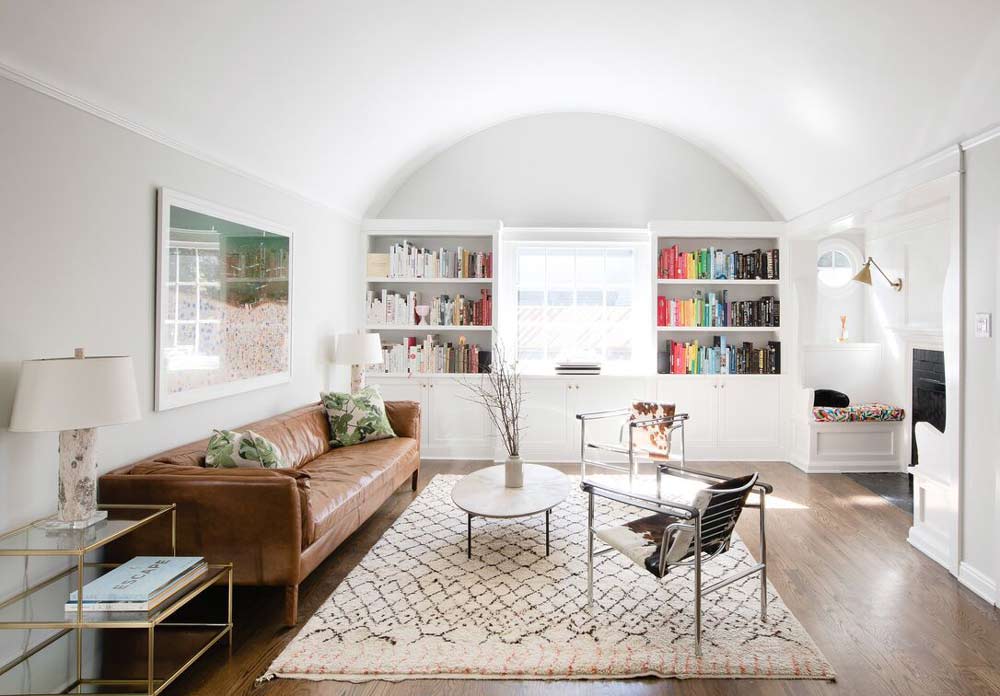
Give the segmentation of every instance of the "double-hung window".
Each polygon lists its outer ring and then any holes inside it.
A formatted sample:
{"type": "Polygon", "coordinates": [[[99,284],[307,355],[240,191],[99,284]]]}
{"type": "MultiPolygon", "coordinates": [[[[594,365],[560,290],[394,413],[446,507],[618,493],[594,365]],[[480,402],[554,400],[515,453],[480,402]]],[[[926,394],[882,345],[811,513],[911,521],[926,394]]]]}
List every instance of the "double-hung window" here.
{"type": "Polygon", "coordinates": [[[513,241],[504,245],[505,288],[503,294],[505,305],[502,314],[504,349],[515,356],[525,373],[551,373],[556,363],[564,361],[591,361],[601,363],[603,372],[614,373],[640,372],[648,355],[649,294],[648,242],[604,240],[592,241],[513,241]]]}

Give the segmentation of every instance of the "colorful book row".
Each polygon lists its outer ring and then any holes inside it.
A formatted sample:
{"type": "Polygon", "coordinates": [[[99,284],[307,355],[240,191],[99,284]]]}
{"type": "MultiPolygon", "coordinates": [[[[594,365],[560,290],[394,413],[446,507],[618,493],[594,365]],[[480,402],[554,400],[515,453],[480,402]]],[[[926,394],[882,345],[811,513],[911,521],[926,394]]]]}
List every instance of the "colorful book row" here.
{"type": "Polygon", "coordinates": [[[688,252],[680,251],[676,244],[660,250],[658,261],[658,279],[716,280],[775,280],[779,278],[779,249],[764,250],[758,249],[744,253],[734,251],[730,252],[711,247],[688,252]]]}

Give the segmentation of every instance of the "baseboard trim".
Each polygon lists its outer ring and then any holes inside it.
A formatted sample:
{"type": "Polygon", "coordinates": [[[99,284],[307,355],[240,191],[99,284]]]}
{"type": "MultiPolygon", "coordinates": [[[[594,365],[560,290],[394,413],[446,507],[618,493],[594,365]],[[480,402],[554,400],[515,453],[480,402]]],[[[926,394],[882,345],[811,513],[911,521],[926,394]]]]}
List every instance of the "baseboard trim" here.
{"type": "Polygon", "coordinates": [[[908,543],[916,549],[954,574],[955,574],[951,567],[950,559],[948,551],[942,540],[937,539],[937,534],[933,535],[926,530],[915,526],[910,528],[907,539],[908,543]]]}
{"type": "Polygon", "coordinates": [[[960,562],[959,567],[958,578],[959,582],[980,597],[992,605],[996,604],[997,596],[997,582],[978,569],[966,562],[960,562]]]}
{"type": "Polygon", "coordinates": [[[906,468],[901,466],[896,462],[865,462],[843,461],[824,461],[808,463],[796,457],[790,462],[805,473],[841,474],[852,473],[906,473],[906,468]]]}

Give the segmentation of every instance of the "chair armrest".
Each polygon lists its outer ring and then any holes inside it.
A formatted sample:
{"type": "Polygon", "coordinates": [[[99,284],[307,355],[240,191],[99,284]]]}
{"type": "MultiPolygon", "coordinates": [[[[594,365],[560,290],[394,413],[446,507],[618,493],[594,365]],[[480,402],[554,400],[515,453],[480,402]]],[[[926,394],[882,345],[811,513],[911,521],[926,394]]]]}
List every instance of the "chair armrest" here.
{"type": "Polygon", "coordinates": [[[617,409],[613,410],[580,413],[575,414],[577,419],[583,421],[600,419],[625,416],[630,413],[630,409],[617,409]]]}
{"type": "MultiPolygon", "coordinates": [[[[102,503],[176,503],[177,554],[204,556],[210,563],[234,563],[234,580],[240,584],[293,585],[299,582],[299,567],[304,535],[305,510],[309,478],[296,476],[294,470],[252,470],[254,475],[231,469],[203,469],[204,473],[107,474],[99,479],[99,498],[102,503]]],[[[169,518],[164,518],[164,524],[153,523],[113,542],[108,551],[110,558],[121,560],[153,552],[169,553],[169,518]]]]}
{"type": "MultiPolygon", "coordinates": [[[[688,414],[676,414],[672,416],[665,416],[653,418],[629,421],[629,428],[646,427],[652,425],[668,423],[682,423],[690,418],[688,414]]],[[[677,425],[673,429],[681,426],[677,425]]]]}
{"type": "Polygon", "coordinates": [[[699,511],[695,507],[676,502],[624,491],[618,489],[600,485],[590,480],[584,479],[581,483],[581,487],[585,492],[612,500],[658,513],[668,512],[674,516],[683,519],[693,519],[699,516],[699,511]]]}
{"type": "MultiPolygon", "coordinates": [[[[683,478],[698,479],[713,482],[721,482],[729,480],[730,477],[722,475],[679,467],[664,463],[658,463],[657,466],[660,471],[672,475],[676,475],[683,478]]],[[[762,490],[765,494],[769,494],[773,492],[773,487],[769,484],[762,482],[758,479],[753,488],[762,490]]]]}
{"type": "Polygon", "coordinates": [[[421,435],[420,412],[420,403],[416,401],[386,401],[385,404],[387,416],[395,434],[401,437],[410,437],[419,443],[421,435]]]}

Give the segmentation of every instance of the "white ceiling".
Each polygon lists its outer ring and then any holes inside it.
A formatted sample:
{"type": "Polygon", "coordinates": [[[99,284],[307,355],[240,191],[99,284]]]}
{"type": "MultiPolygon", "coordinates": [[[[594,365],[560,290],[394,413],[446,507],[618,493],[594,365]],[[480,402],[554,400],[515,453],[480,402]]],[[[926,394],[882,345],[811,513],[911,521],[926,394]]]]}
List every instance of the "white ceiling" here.
{"type": "Polygon", "coordinates": [[[994,0],[790,0],[711,2],[539,0],[363,1],[163,0],[0,0],[0,62],[250,173],[352,213],[360,214],[416,166],[468,134],[513,117],[555,111],[584,111],[623,115],[667,129],[701,146],[746,178],[787,219],[1000,121],[1000,4],[994,0]]]}

